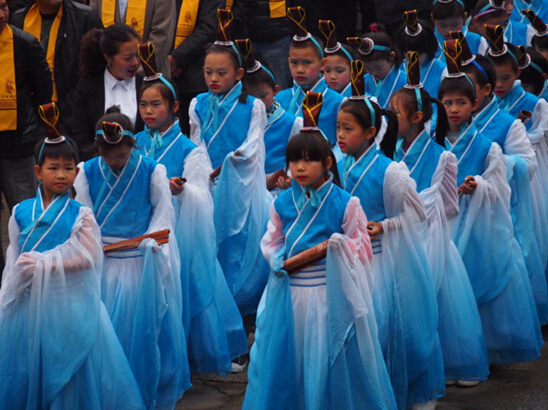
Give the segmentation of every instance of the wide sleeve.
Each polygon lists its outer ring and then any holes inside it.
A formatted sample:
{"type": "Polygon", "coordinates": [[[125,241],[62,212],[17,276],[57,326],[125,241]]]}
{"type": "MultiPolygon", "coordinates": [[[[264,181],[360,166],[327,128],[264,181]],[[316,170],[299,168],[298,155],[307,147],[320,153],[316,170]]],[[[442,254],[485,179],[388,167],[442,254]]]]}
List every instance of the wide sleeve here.
{"type": "Polygon", "coordinates": [[[82,162],[78,164],[79,171],[74,183],[74,188],[76,192],[75,200],[88,207],[93,209],[94,205],[90,196],[89,189],[89,182],[87,176],[85,172],[84,163],[82,162]]]}
{"type": "Polygon", "coordinates": [[[531,178],[538,167],[536,156],[531,143],[527,136],[527,131],[524,124],[520,121],[516,120],[509,129],[504,146],[504,153],[507,155],[515,155],[523,159],[527,164],[529,178],[531,178]]]}
{"type": "Polygon", "coordinates": [[[171,200],[171,192],[169,188],[169,180],[168,180],[165,166],[161,164],[157,164],[152,174],[150,186],[150,201],[153,208],[152,211],[152,216],[146,234],[165,229],[169,229],[172,227],[174,220],[174,212],[171,200]]]}
{"type": "Polygon", "coordinates": [[[285,236],[283,232],[283,224],[279,216],[276,211],[274,203],[272,203],[270,207],[270,220],[267,225],[267,230],[261,241],[261,250],[264,257],[269,263],[272,271],[279,271],[282,267],[284,263],[285,245],[285,236]]]}
{"type": "Polygon", "coordinates": [[[292,127],[290,134],[290,138],[298,134],[303,127],[303,118],[299,117],[296,117],[295,121],[292,127]]]}
{"type": "MultiPolygon", "coordinates": [[[[188,111],[190,127],[190,138],[192,142],[193,142],[207,154],[207,148],[205,142],[201,137],[201,121],[196,111],[197,98],[193,98],[190,104],[188,111]]],[[[209,171],[210,174],[213,170],[211,162],[209,155],[205,155],[205,160],[204,165],[209,171]]]]}

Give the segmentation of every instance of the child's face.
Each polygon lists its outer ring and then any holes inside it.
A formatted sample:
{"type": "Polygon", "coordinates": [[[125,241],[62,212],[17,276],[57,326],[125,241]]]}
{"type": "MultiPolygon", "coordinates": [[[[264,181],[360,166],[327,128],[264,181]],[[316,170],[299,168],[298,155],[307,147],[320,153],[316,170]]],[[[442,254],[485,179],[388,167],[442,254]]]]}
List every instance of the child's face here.
{"type": "Polygon", "coordinates": [[[492,92],[492,88],[490,84],[487,84],[482,87],[478,82],[475,73],[467,73],[467,75],[471,80],[474,84],[476,92],[476,97],[478,101],[478,110],[481,110],[486,104],[486,100],[490,97],[492,92]]]}
{"type": "Polygon", "coordinates": [[[250,95],[261,100],[264,104],[267,110],[271,107],[274,101],[274,98],[277,94],[279,90],[279,86],[277,84],[273,89],[268,83],[265,82],[254,85],[246,85],[247,90],[250,95]]]}
{"type": "Polygon", "coordinates": [[[534,49],[542,55],[547,61],[548,59],[548,49],[539,47],[537,45],[533,45],[534,49]]]}
{"type": "Polygon", "coordinates": [[[513,0],[505,0],[504,2],[504,6],[506,10],[508,18],[509,18],[513,11],[514,7],[513,0]]]}
{"type": "Polygon", "coordinates": [[[336,124],[337,132],[337,138],[338,144],[342,152],[346,154],[353,155],[358,154],[362,147],[363,149],[366,141],[372,139],[376,133],[375,127],[371,127],[366,130],[363,129],[356,119],[353,114],[340,110],[337,115],[337,120],[336,124]]]}
{"type": "Polygon", "coordinates": [[[310,47],[302,48],[290,47],[288,60],[291,74],[292,77],[299,86],[314,86],[319,80],[321,71],[324,70],[326,63],[326,59],[319,59],[311,45],[310,47]]]}
{"type": "Polygon", "coordinates": [[[398,121],[398,136],[408,136],[415,125],[414,118],[409,118],[409,114],[405,107],[404,100],[401,96],[396,96],[391,99],[389,105],[389,110],[395,113],[397,117],[398,121]]]}
{"type": "Polygon", "coordinates": [[[364,62],[364,67],[365,71],[375,78],[376,81],[380,81],[386,77],[392,68],[395,55],[396,53],[392,52],[389,59],[385,59],[375,60],[368,62],[364,62]]]}
{"type": "Polygon", "coordinates": [[[243,76],[245,71],[241,68],[236,68],[228,53],[220,53],[212,52],[206,56],[203,70],[206,84],[212,93],[219,94],[226,94],[243,76]]]}
{"type": "Polygon", "coordinates": [[[172,123],[172,121],[167,122],[170,117],[178,108],[178,102],[174,102],[173,111],[169,111],[169,102],[163,98],[159,91],[157,86],[153,86],[146,89],[142,94],[139,100],[139,111],[142,119],[148,127],[158,129],[163,133],[172,123]]]}
{"type": "Polygon", "coordinates": [[[485,25],[492,25],[496,26],[499,25],[505,28],[508,17],[505,12],[494,12],[479,19],[476,17],[473,18],[473,22],[477,29],[477,33],[486,38],[486,32],[485,25]]]}
{"type": "Polygon", "coordinates": [[[127,162],[131,154],[132,147],[123,143],[109,147],[108,151],[100,151],[100,155],[105,162],[113,169],[117,169],[123,167],[127,162]]]}
{"type": "Polygon", "coordinates": [[[451,39],[450,34],[451,31],[455,32],[456,31],[462,30],[464,23],[464,16],[453,16],[445,19],[441,19],[433,20],[437,30],[440,34],[442,36],[447,39],[451,39]]]}
{"type": "Polygon", "coordinates": [[[462,123],[468,123],[471,117],[472,113],[477,107],[477,99],[473,102],[468,99],[468,97],[460,93],[456,93],[452,94],[445,94],[441,101],[446,111],[449,122],[450,130],[454,132],[459,132],[462,123]]]}
{"type": "Polygon", "coordinates": [[[350,81],[350,66],[348,60],[338,55],[330,55],[326,57],[327,63],[324,70],[325,81],[330,88],[340,93],[343,91],[350,81]]]}
{"type": "Polygon", "coordinates": [[[37,178],[42,181],[42,186],[45,194],[50,200],[54,194],[63,195],[71,188],[77,175],[79,170],[76,166],[74,159],[68,159],[61,157],[56,158],[50,157],[46,157],[42,166],[35,165],[34,170],[37,178]]]}
{"type": "Polygon", "coordinates": [[[503,64],[499,64],[495,65],[496,75],[496,83],[494,91],[497,97],[502,98],[505,96],[513,89],[514,83],[519,77],[521,70],[518,68],[517,72],[514,71],[511,62],[506,62],[503,64]]]}
{"type": "Polygon", "coordinates": [[[312,185],[316,190],[325,182],[324,175],[326,170],[330,169],[332,162],[331,158],[327,157],[327,169],[324,169],[323,163],[320,161],[312,161],[305,158],[295,161],[290,162],[289,165],[292,177],[296,180],[299,185],[303,186],[312,185]]]}

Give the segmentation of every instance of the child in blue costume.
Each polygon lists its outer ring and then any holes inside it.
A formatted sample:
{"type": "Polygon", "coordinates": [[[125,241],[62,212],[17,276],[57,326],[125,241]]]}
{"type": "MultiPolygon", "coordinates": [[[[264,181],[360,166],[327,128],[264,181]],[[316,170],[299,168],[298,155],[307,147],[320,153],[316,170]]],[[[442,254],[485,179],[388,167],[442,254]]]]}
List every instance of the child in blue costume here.
{"type": "Polygon", "coordinates": [[[521,48],[524,46],[518,46],[518,54],[524,59],[524,64],[520,64],[520,74],[519,79],[521,82],[522,87],[525,91],[544,99],[548,98],[548,60],[532,47],[529,47],[525,49],[521,48]]]}
{"type": "MultiPolygon", "coordinates": [[[[256,61],[253,55],[250,40],[235,40],[241,52],[245,57],[247,67],[246,74],[243,79],[243,83],[250,95],[261,100],[266,107],[267,121],[264,138],[265,148],[266,153],[265,160],[265,172],[267,177],[281,169],[285,169],[285,149],[290,138],[298,133],[302,127],[302,118],[294,115],[286,111],[276,100],[276,96],[279,90],[271,67],[269,63],[256,61]]],[[[283,179],[278,185],[278,189],[281,185],[284,177],[279,177],[283,179]]],[[[274,189],[273,194],[278,191],[274,189]]]]}
{"type": "Polygon", "coordinates": [[[544,22],[544,20],[538,17],[533,10],[527,9],[529,10],[523,10],[535,32],[535,33],[531,41],[531,46],[547,60],[548,60],[548,26],[544,22]]]}
{"type": "Polygon", "coordinates": [[[111,253],[105,258],[101,295],[141,391],[147,409],[173,409],[177,400],[190,385],[186,340],[183,325],[179,254],[172,224],[174,214],[165,167],[146,157],[142,157],[134,142],[130,120],[114,106],[97,124],[96,141],[100,156],[79,165],[80,171],[75,182],[78,201],[94,210],[94,214],[100,227],[103,243],[109,244],[170,228],[169,244],[159,247],[155,240],[142,241],[138,249],[111,253]]]}
{"type": "Polygon", "coordinates": [[[428,252],[438,304],[439,317],[438,330],[442,352],[446,384],[472,385],[487,379],[488,372],[487,353],[483,337],[481,323],[473,291],[465,267],[454,243],[451,239],[453,224],[458,214],[458,197],[456,183],[457,163],[455,156],[445,150],[445,138],[448,127],[445,111],[440,101],[432,98],[421,86],[416,53],[409,52],[408,59],[411,63],[415,61],[415,65],[408,68],[409,85],[397,91],[391,99],[390,108],[398,116],[398,138],[390,141],[394,160],[404,162],[410,170],[410,175],[417,184],[417,190],[424,202],[428,219],[428,252]],[[436,139],[432,141],[425,127],[432,114],[434,103],[439,107],[439,116],[435,133],[436,139]]]}
{"type": "Polygon", "coordinates": [[[522,122],[499,109],[492,92],[496,85],[496,74],[494,65],[487,57],[475,56],[469,64],[463,65],[462,69],[474,83],[478,102],[478,107],[473,114],[476,127],[484,136],[499,144],[505,155],[505,163],[508,169],[507,178],[512,189],[511,208],[514,226],[514,234],[522,249],[532,282],[534,295],[540,322],[546,323],[548,311],[546,281],[544,273],[548,262],[548,242],[544,233],[548,230],[548,223],[544,194],[537,170],[538,166],[537,158],[530,141],[527,137],[527,132],[522,122]],[[529,234],[534,231],[534,235],[529,234]]]}
{"type": "Polygon", "coordinates": [[[523,10],[530,10],[534,12],[538,17],[544,21],[548,21],[548,4],[546,4],[545,0],[513,0],[513,9],[510,16],[510,20],[525,23],[527,22],[527,18],[526,14],[523,10]]]}
{"type": "Polygon", "coordinates": [[[179,105],[175,86],[155,71],[152,45],[140,45],[141,58],[147,76],[140,89],[139,108],[146,130],[136,135],[136,142],[141,148],[142,154],[155,160],[166,167],[176,218],[174,226],[180,254],[183,301],[183,323],[186,331],[190,369],[194,373],[204,373],[215,372],[219,374],[230,373],[232,369],[231,360],[248,352],[247,342],[240,315],[216,257],[216,240],[213,222],[213,200],[209,192],[208,175],[206,154],[182,133],[176,115],[179,105]],[[182,184],[179,178],[185,178],[186,184],[182,184]]]}
{"type": "Polygon", "coordinates": [[[391,94],[406,84],[406,78],[405,73],[402,69],[403,58],[386,33],[378,31],[378,26],[374,26],[376,31],[365,33],[363,39],[352,38],[348,40],[357,47],[359,54],[359,59],[363,62],[367,75],[365,75],[365,93],[376,99],[381,108],[386,109],[388,105],[391,94]]]}
{"type": "MultiPolygon", "coordinates": [[[[366,227],[367,221],[356,197],[352,197],[337,185],[337,174],[329,171],[334,165],[334,156],[327,141],[317,128],[310,127],[290,140],[286,153],[287,162],[293,177],[293,186],[279,195],[272,204],[270,212],[271,219],[261,245],[265,258],[269,260],[272,272],[259,309],[255,342],[251,351],[251,361],[248,373],[249,381],[243,406],[247,410],[278,409],[292,410],[341,409],[397,409],[379,343],[371,296],[372,275],[371,268],[372,250],[366,227]],[[288,274],[283,263],[290,258],[328,239],[327,259],[288,274]]],[[[305,98],[317,97],[319,101],[322,94],[311,93],[305,98]]]]}
{"type": "Polygon", "coordinates": [[[208,168],[212,170],[222,165],[219,178],[213,188],[214,210],[214,222],[217,236],[218,258],[233,296],[242,315],[254,314],[268,278],[268,267],[260,251],[260,239],[264,234],[268,218],[268,206],[271,196],[266,190],[264,166],[265,160],[264,130],[267,122],[264,103],[242,91],[241,79],[245,75],[240,55],[229,37],[232,14],[224,10],[218,10],[219,34],[222,38],[206,51],[204,69],[205,81],[211,91],[198,95],[191,103],[189,112],[192,141],[208,153],[208,168]]]}
{"type": "MultiPolygon", "coordinates": [[[[545,77],[548,72],[548,26],[531,10],[524,10],[525,13],[529,20],[531,25],[534,29],[535,33],[531,42],[532,50],[528,48],[528,54],[530,54],[532,64],[528,71],[534,71],[532,76],[527,76],[527,73],[521,73],[526,75],[526,77],[536,77],[539,82],[538,77],[545,77]],[[543,57],[545,60],[541,60],[539,56],[543,57]]],[[[546,100],[548,97],[548,79],[544,78],[544,83],[539,92],[536,85],[534,90],[530,89],[526,89],[526,83],[530,83],[533,81],[522,81],[522,85],[526,91],[530,92],[546,100]]],[[[520,74],[520,81],[522,78],[520,74]]]]}
{"type": "MultiPolygon", "coordinates": [[[[507,172],[499,145],[484,137],[477,131],[471,115],[477,104],[476,94],[473,82],[463,74],[454,73],[460,68],[456,62],[453,77],[443,79],[438,96],[445,108],[450,126],[445,145],[457,157],[458,165],[457,183],[459,194],[459,214],[456,220],[452,236],[466,267],[478,306],[490,364],[532,360],[538,357],[540,348],[543,344],[533,298],[524,260],[519,245],[514,236],[509,204],[511,191],[507,181],[507,172]]],[[[455,40],[446,43],[453,59],[455,59],[455,40]]]]}
{"type": "Polygon", "coordinates": [[[326,65],[321,41],[306,31],[305,18],[305,11],[300,7],[288,8],[288,16],[292,23],[295,34],[290,45],[288,62],[294,83],[291,89],[282,90],[277,96],[277,100],[285,110],[292,114],[303,118],[302,101],[307,91],[322,93],[324,97],[324,102],[320,116],[318,125],[334,147],[336,140],[336,130],[335,126],[337,112],[344,98],[342,95],[328,87],[322,73],[326,65]]]}
{"type": "MultiPolygon", "coordinates": [[[[406,56],[408,51],[417,51],[420,65],[420,74],[425,91],[430,95],[437,95],[437,91],[442,80],[448,72],[445,63],[435,58],[438,47],[438,43],[432,28],[425,22],[419,21],[416,10],[404,13],[403,19],[405,23],[405,28],[401,33],[399,37],[398,48],[406,56]]],[[[434,108],[434,114],[437,109],[434,108]]]]}
{"type": "Polygon", "coordinates": [[[90,209],[70,199],[69,193],[77,173],[77,153],[73,142],[60,135],[58,128],[58,115],[52,113],[54,105],[40,106],[40,112],[46,123],[47,138],[36,146],[37,164],[35,168],[36,177],[41,181],[36,198],[25,200],[15,207],[9,223],[10,242],[0,296],[0,328],[2,336],[0,347],[0,375],[2,379],[0,390],[0,408],[7,410],[33,409],[64,410],[79,408],[110,409],[145,409],[138,387],[100,297],[100,284],[103,256],[99,229],[90,209]]]}
{"type": "Polygon", "coordinates": [[[444,394],[444,386],[442,357],[437,330],[438,316],[436,298],[430,272],[424,239],[426,218],[424,207],[405,165],[394,162],[378,151],[374,139],[381,127],[383,115],[387,117],[387,127],[385,135],[394,138],[397,132],[397,119],[394,113],[382,109],[375,103],[364,97],[363,68],[361,61],[355,61],[353,65],[352,75],[353,89],[356,95],[343,104],[337,118],[339,147],[348,156],[338,164],[344,189],[359,198],[362,207],[368,214],[368,231],[372,239],[374,271],[373,301],[379,330],[379,339],[399,409],[403,409],[416,402],[429,402],[444,394]],[[431,391],[421,392],[415,384],[429,368],[435,368],[438,373],[432,374],[428,388],[433,388],[436,397],[431,397],[431,391]],[[430,367],[431,357],[437,365],[430,367]]]}
{"type": "Polygon", "coordinates": [[[351,96],[350,68],[350,64],[355,58],[353,48],[345,44],[344,45],[337,41],[337,37],[335,24],[330,20],[319,20],[319,26],[320,32],[323,36],[323,40],[325,45],[324,52],[325,53],[326,65],[324,69],[324,75],[327,86],[347,98],[351,96]]]}
{"type": "Polygon", "coordinates": [[[462,31],[466,38],[473,55],[479,54],[484,55],[488,47],[486,40],[476,33],[470,32],[465,26],[465,8],[462,0],[434,0],[431,10],[431,16],[435,26],[435,34],[438,41],[438,49],[435,57],[443,61],[445,58],[443,45],[445,40],[451,40],[450,32],[462,31]]]}

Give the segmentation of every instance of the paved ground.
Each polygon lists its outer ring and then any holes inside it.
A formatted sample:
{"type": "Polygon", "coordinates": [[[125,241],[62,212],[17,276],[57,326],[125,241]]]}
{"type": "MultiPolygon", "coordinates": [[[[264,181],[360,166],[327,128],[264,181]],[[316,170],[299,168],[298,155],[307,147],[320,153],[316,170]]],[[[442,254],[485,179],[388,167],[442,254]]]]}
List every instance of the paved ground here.
{"type": "MultiPolygon", "coordinates": [[[[437,410],[548,410],[548,346],[542,349],[542,357],[533,362],[493,366],[488,380],[476,387],[466,389],[455,387],[448,388],[445,395],[438,403],[437,410]]],[[[192,379],[193,387],[187,391],[176,407],[177,410],[240,410],[242,405],[247,385],[247,373],[219,376],[212,374],[196,376],[192,379]]],[[[7,245],[7,223],[9,216],[5,208],[1,215],[2,241],[5,249],[7,245]]],[[[544,341],[548,345],[548,325],[543,328],[544,341]]]]}

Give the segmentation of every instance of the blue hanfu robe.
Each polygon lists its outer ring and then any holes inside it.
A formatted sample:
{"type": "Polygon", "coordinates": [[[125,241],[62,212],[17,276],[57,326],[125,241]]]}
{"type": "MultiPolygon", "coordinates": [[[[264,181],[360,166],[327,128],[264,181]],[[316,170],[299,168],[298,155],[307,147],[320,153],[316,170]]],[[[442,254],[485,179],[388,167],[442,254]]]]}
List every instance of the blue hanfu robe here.
{"type": "Polygon", "coordinates": [[[261,244],[265,257],[269,259],[272,271],[257,317],[257,327],[248,374],[249,382],[243,406],[245,410],[280,409],[292,410],[335,409],[397,409],[379,343],[371,296],[372,275],[370,263],[371,247],[366,227],[366,220],[358,200],[333,184],[331,178],[316,190],[310,187],[302,187],[293,180],[293,187],[281,193],[272,204],[269,228],[261,244]],[[285,260],[322,242],[329,239],[327,259],[289,276],[281,269],[285,260]],[[309,198],[306,193],[312,191],[309,198]]]}
{"type": "Polygon", "coordinates": [[[511,201],[511,210],[514,227],[514,234],[520,245],[526,262],[541,325],[548,322],[548,292],[545,273],[548,261],[548,247],[544,233],[548,228],[546,207],[538,173],[535,172],[538,166],[536,155],[527,136],[527,132],[522,122],[499,109],[494,98],[485,108],[474,116],[474,122],[478,130],[484,135],[501,146],[505,155],[505,162],[507,169],[508,182],[512,188],[511,201]],[[539,244],[543,244],[542,250],[539,244]],[[529,234],[534,231],[534,235],[529,234]]]}
{"type": "Polygon", "coordinates": [[[0,329],[2,336],[0,347],[0,408],[7,410],[35,409],[64,410],[79,408],[110,409],[145,409],[139,389],[100,297],[100,284],[103,256],[99,229],[90,209],[70,199],[68,193],[54,196],[50,204],[44,209],[43,193],[40,187],[36,197],[22,202],[15,207],[9,223],[10,242],[0,295],[0,329]]]}
{"type": "Polygon", "coordinates": [[[238,98],[243,87],[239,81],[225,96],[220,96],[221,99],[216,109],[215,96],[211,92],[198,95],[191,103],[189,110],[192,141],[208,153],[208,172],[222,164],[222,169],[212,188],[214,204],[214,221],[218,251],[217,255],[230,290],[242,315],[256,312],[260,298],[268,279],[268,266],[260,252],[260,240],[265,232],[268,219],[268,207],[273,197],[266,191],[264,130],[267,121],[264,103],[248,95],[246,103],[239,102],[238,98]]]}
{"type": "Polygon", "coordinates": [[[402,70],[402,66],[398,67],[393,66],[385,78],[378,81],[372,76],[369,74],[364,75],[365,87],[365,92],[377,99],[377,102],[381,108],[388,109],[390,98],[393,93],[407,84],[407,78],[406,73],[402,70]]]}
{"type": "Polygon", "coordinates": [[[395,161],[403,161],[410,170],[410,175],[417,184],[417,189],[423,200],[428,217],[428,251],[437,296],[439,316],[438,329],[443,356],[443,362],[445,373],[445,380],[450,381],[462,380],[471,381],[484,381],[489,373],[486,348],[479,315],[474,295],[465,267],[451,236],[454,221],[458,213],[458,199],[456,182],[457,166],[455,157],[430,138],[427,132],[422,131],[405,153],[403,149],[403,137],[398,141],[394,155],[395,161]]]}
{"type": "Polygon", "coordinates": [[[136,141],[143,155],[148,156],[165,166],[168,178],[183,177],[187,180],[183,192],[176,196],[171,196],[176,218],[174,229],[178,244],[181,263],[181,278],[183,301],[183,322],[186,332],[190,369],[192,373],[204,373],[215,372],[220,375],[230,373],[232,369],[231,360],[247,352],[247,338],[244,331],[241,317],[228,287],[216,255],[216,240],[213,222],[213,201],[209,192],[206,154],[181,132],[178,119],[170,128],[158,136],[158,142],[151,136],[152,130],[146,130],[136,135],[136,141]]]}
{"type": "Polygon", "coordinates": [[[520,13],[522,9],[532,9],[535,13],[542,21],[547,22],[548,20],[548,4],[543,0],[514,0],[514,7],[511,15],[509,20],[521,22],[526,24],[530,23],[528,19],[524,14],[520,13]]]}
{"type": "Polygon", "coordinates": [[[280,105],[268,118],[265,130],[264,140],[266,156],[265,157],[265,174],[269,175],[286,168],[285,153],[286,147],[288,142],[291,137],[299,133],[303,126],[303,121],[302,117],[298,117],[288,112],[280,105]]]}
{"type": "Polygon", "coordinates": [[[113,243],[165,229],[170,229],[169,244],[158,247],[153,239],[141,242],[139,249],[109,253],[105,259],[101,296],[140,388],[146,407],[172,409],[178,398],[190,385],[186,340],[182,320],[182,295],[180,279],[180,260],[172,224],[174,217],[171,196],[164,166],[149,158],[141,156],[137,149],[133,149],[127,162],[121,169],[112,170],[100,156],[79,165],[80,171],[75,182],[78,201],[92,208],[100,228],[103,244],[113,243]]]}
{"type": "Polygon", "coordinates": [[[516,46],[523,45],[530,48],[533,36],[536,32],[534,28],[529,24],[527,19],[525,22],[521,22],[510,19],[507,23],[504,33],[504,41],[515,45],[516,46]]]}
{"type": "Polygon", "coordinates": [[[292,88],[283,90],[276,95],[276,99],[286,111],[297,116],[302,117],[302,101],[306,95],[306,91],[316,92],[323,94],[324,100],[317,125],[333,146],[337,143],[336,134],[336,126],[337,116],[340,106],[344,100],[344,96],[333,90],[328,87],[322,74],[316,84],[308,90],[305,90],[294,82],[292,88]]]}
{"type": "MultiPolygon", "coordinates": [[[[489,47],[487,41],[480,35],[476,33],[470,31],[464,26],[460,29],[465,36],[467,42],[471,52],[474,55],[480,54],[481,55],[485,55],[489,47]]],[[[436,53],[436,59],[437,59],[445,63],[445,59],[444,48],[443,49],[444,42],[448,40],[440,34],[436,27],[434,31],[438,44],[438,49],[436,53]]]]}
{"type": "Polygon", "coordinates": [[[444,391],[443,368],[437,331],[438,315],[436,298],[426,251],[425,236],[421,234],[425,228],[426,217],[423,204],[405,165],[394,162],[385,156],[373,145],[350,167],[346,161],[339,161],[339,173],[345,190],[358,197],[369,220],[383,223],[384,233],[372,242],[374,255],[374,281],[373,300],[379,331],[379,336],[385,360],[399,408],[404,409],[408,403],[432,401],[431,390],[424,394],[419,389],[425,385],[416,385],[432,363],[437,362],[439,372],[432,377],[433,391],[442,395],[444,391]]]}
{"type": "Polygon", "coordinates": [[[459,201],[460,212],[455,224],[452,236],[466,267],[473,288],[481,319],[490,364],[534,360],[539,354],[539,349],[543,344],[536,310],[524,260],[520,247],[514,236],[512,220],[510,212],[510,188],[507,181],[507,172],[500,147],[480,134],[473,123],[462,131],[453,145],[447,140],[447,145],[457,158],[459,168],[456,185],[461,186],[466,176],[472,175],[478,184],[472,195],[463,195],[459,201]]]}

